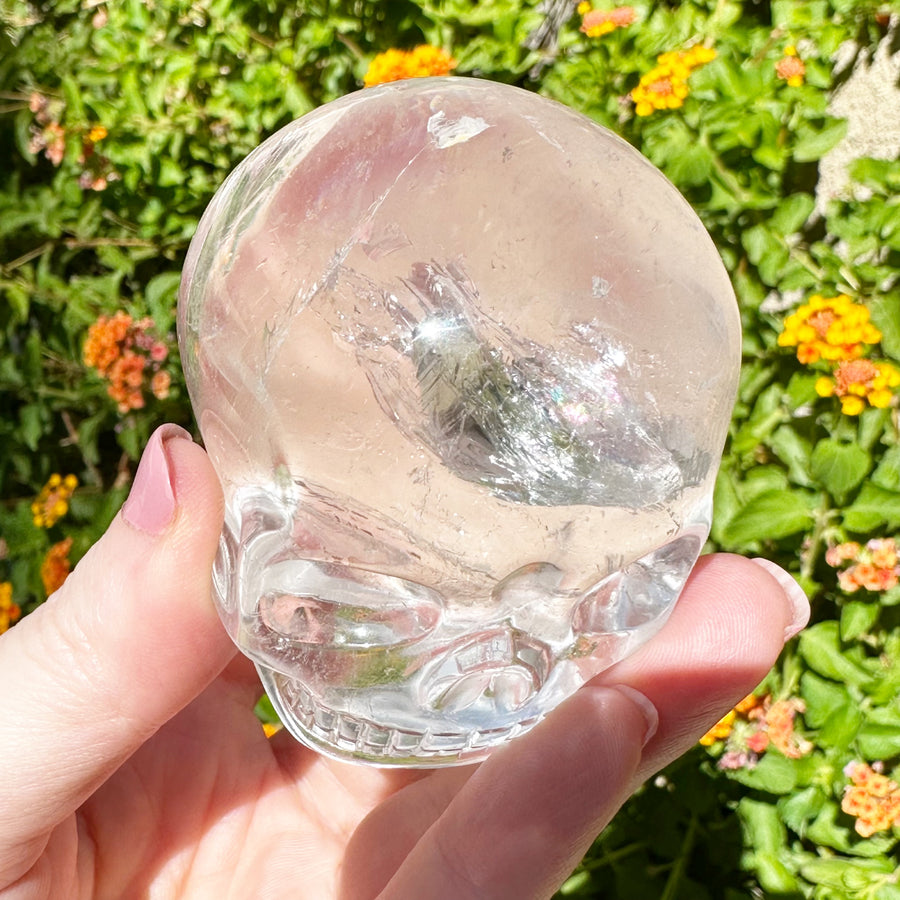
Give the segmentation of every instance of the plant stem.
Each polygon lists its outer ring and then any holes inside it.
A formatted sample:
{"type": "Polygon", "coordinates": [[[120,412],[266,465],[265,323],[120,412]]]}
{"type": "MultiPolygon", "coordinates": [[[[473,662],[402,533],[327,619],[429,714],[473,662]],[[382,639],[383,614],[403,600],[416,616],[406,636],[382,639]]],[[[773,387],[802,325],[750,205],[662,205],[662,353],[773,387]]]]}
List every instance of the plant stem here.
{"type": "Polygon", "coordinates": [[[697,814],[693,814],[688,824],[678,856],[670,873],[660,900],[674,900],[677,896],[693,846],[696,837],[698,826],[697,814]]]}

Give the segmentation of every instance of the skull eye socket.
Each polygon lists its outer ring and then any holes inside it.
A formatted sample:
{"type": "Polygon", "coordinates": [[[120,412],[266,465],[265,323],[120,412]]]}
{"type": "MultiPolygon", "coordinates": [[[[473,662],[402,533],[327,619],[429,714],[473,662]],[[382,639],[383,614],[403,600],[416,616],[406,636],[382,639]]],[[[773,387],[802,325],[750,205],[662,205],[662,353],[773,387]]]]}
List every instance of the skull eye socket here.
{"type": "Polygon", "coordinates": [[[331,649],[373,650],[404,646],[423,640],[437,628],[442,614],[440,598],[436,592],[402,579],[332,563],[322,563],[306,560],[285,560],[268,567],[267,584],[280,586],[269,590],[259,601],[260,627],[269,633],[268,637],[282,645],[314,645],[331,649]]]}

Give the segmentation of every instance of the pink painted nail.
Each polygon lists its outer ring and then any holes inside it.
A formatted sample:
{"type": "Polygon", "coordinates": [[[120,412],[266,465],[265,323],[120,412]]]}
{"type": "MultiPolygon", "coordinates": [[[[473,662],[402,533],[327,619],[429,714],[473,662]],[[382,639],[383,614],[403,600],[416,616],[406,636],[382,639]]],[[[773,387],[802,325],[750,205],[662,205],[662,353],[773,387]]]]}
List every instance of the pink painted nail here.
{"type": "Polygon", "coordinates": [[[152,535],[162,534],[171,523],[175,513],[176,501],[165,444],[170,439],[191,439],[190,434],[178,425],[166,424],[158,428],[151,437],[144,451],[135,476],[130,493],[122,509],[122,516],[132,527],[152,535]]]}

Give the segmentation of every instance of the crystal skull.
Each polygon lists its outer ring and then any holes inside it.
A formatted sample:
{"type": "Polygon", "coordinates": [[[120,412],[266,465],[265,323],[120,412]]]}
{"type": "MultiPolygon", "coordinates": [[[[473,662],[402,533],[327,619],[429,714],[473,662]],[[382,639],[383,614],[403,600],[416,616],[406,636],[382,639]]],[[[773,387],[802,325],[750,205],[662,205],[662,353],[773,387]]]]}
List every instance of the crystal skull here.
{"type": "Polygon", "coordinates": [[[234,170],[208,207],[189,250],[179,300],[179,335],[187,382],[200,430],[226,495],[226,522],[213,574],[217,606],[232,639],[253,661],[281,718],[294,737],[329,755],[387,765],[426,766],[471,762],[527,730],[579,686],[657,633],[673,606],[709,532],[712,490],[736,390],[740,355],[740,318],[727,274],[701,222],[675,188],[630,145],[577,112],[518,88],[466,78],[427,78],[358,91],[305,115],[263,143],[234,170]]]}

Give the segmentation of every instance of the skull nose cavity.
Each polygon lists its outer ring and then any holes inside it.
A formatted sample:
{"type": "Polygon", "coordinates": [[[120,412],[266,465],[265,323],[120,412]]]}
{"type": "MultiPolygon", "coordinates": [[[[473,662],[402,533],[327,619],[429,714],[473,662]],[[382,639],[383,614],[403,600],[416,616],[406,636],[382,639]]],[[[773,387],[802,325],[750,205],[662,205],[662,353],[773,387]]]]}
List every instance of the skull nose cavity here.
{"type": "Polygon", "coordinates": [[[438,627],[442,614],[441,598],[437,592],[399,578],[374,573],[339,564],[293,559],[271,564],[266,574],[267,589],[260,599],[259,612],[261,625],[279,639],[298,645],[312,645],[329,649],[372,650],[404,646],[423,640],[438,627]]]}

